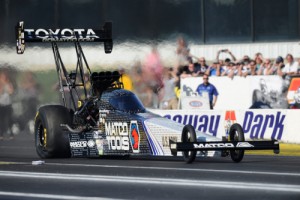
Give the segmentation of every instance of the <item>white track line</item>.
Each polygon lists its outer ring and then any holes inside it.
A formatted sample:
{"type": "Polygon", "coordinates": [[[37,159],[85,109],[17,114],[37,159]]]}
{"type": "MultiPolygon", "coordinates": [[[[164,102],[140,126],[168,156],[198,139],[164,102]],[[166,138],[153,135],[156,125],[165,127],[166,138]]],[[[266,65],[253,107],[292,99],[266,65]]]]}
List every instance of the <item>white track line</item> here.
{"type": "Polygon", "coordinates": [[[259,171],[255,171],[235,170],[228,170],[208,169],[200,169],[184,168],[180,168],[160,167],[154,167],[136,166],[132,166],[112,165],[103,165],[83,164],[72,164],[52,163],[46,163],[46,165],[63,166],[83,167],[108,168],[115,168],[134,169],[140,169],[159,170],[165,170],[170,171],[168,170],[177,171],[192,171],[205,172],[224,173],[231,173],[238,174],[236,173],[245,174],[250,174],[265,175],[284,176],[299,176],[300,178],[300,173],[277,172],[259,171]]]}
{"type": "Polygon", "coordinates": [[[208,181],[202,180],[182,179],[160,178],[139,177],[119,176],[90,175],[76,174],[49,173],[20,172],[7,171],[0,171],[0,177],[11,177],[24,178],[49,179],[59,180],[76,181],[84,181],[103,182],[105,183],[110,182],[117,183],[134,184],[159,185],[176,186],[201,187],[201,188],[205,187],[220,188],[233,189],[256,190],[284,192],[291,192],[300,193],[300,185],[278,184],[251,182],[222,181],[208,181]]]}
{"type": "MultiPolygon", "coordinates": [[[[47,161],[45,165],[60,166],[82,167],[106,168],[112,168],[133,169],[142,169],[157,170],[178,171],[186,171],[203,172],[224,173],[245,174],[267,175],[278,176],[293,176],[300,177],[300,173],[280,172],[259,171],[255,171],[237,170],[229,170],[209,169],[204,169],[184,168],[180,168],[160,167],[156,167],[138,166],[134,166],[114,165],[106,165],[86,164],[75,164],[55,163],[47,163],[47,161]]],[[[3,163],[16,164],[30,164],[32,163],[22,162],[5,162],[3,163]]]]}
{"type": "MultiPolygon", "coordinates": [[[[76,164],[56,163],[47,163],[47,161],[45,165],[60,166],[80,167],[84,167],[105,168],[112,168],[133,169],[147,169],[153,170],[182,171],[206,172],[221,173],[245,174],[247,174],[266,175],[277,176],[293,176],[300,177],[300,173],[282,172],[277,172],[259,171],[255,171],[237,170],[233,170],[213,169],[203,169],[183,168],[162,167],[154,167],[136,166],[116,165],[104,165],[84,164],[76,164]]],[[[32,163],[24,162],[4,162],[2,163],[17,164],[30,164],[32,163]]],[[[1,161],[0,159],[0,163],[1,165],[1,161]]]]}
{"type": "MultiPolygon", "coordinates": [[[[62,195],[48,194],[30,193],[12,192],[0,191],[0,196],[4,196],[21,197],[31,198],[46,199],[54,199],[71,200],[112,200],[112,198],[91,197],[84,196],[80,196],[62,195]]],[[[115,199],[114,197],[113,199],[115,199]]]]}

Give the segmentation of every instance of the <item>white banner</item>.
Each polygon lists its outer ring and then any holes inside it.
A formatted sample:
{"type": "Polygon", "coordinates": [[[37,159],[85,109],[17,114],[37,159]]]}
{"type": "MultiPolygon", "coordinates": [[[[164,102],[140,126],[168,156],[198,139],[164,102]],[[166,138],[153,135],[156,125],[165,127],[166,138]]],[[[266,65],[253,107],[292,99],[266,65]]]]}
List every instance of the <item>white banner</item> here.
{"type": "Polygon", "coordinates": [[[245,139],[274,139],[289,143],[300,143],[300,124],[299,122],[300,110],[274,109],[255,109],[253,110],[227,110],[223,111],[217,110],[211,111],[213,110],[152,110],[150,111],[164,117],[171,119],[179,123],[186,124],[190,124],[194,126],[196,130],[200,131],[219,138],[226,135],[231,124],[238,123],[242,126],[245,133],[245,139]]]}
{"type": "MultiPolygon", "coordinates": [[[[214,109],[220,110],[237,109],[249,109],[253,105],[255,101],[259,103],[267,108],[275,108],[280,109],[287,108],[288,104],[285,92],[289,85],[289,80],[284,80],[279,76],[255,76],[241,77],[237,76],[232,79],[228,77],[210,77],[210,81],[217,89],[219,93],[218,99],[216,105],[214,109]]],[[[185,78],[181,80],[181,91],[195,92],[199,84],[203,82],[201,76],[196,78],[185,78]]]]}

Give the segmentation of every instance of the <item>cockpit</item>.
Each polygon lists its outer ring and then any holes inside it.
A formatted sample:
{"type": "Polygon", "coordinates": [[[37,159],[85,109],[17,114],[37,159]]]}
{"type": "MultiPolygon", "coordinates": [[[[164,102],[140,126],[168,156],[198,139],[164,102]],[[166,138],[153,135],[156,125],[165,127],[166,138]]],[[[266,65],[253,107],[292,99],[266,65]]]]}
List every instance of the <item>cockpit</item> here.
{"type": "Polygon", "coordinates": [[[137,98],[135,94],[129,91],[121,89],[116,89],[118,90],[114,90],[102,95],[102,99],[103,97],[104,99],[107,94],[109,96],[108,99],[110,105],[116,110],[129,113],[141,113],[145,112],[145,109],[143,105],[139,99],[137,98]]]}

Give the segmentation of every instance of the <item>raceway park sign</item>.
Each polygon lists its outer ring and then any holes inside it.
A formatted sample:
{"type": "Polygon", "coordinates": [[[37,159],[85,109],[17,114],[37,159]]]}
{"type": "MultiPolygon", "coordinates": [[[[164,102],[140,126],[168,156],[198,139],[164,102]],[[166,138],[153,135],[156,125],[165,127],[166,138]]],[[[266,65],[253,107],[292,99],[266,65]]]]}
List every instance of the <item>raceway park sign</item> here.
{"type": "MultiPolygon", "coordinates": [[[[300,77],[287,77],[283,79],[279,76],[249,76],[245,78],[237,76],[232,79],[225,77],[210,77],[210,82],[215,85],[219,93],[218,99],[214,109],[226,110],[231,109],[229,110],[243,109],[241,110],[249,109],[255,102],[259,102],[267,108],[280,109],[285,109],[291,106],[300,108],[300,77]]],[[[194,78],[186,78],[181,80],[181,108],[184,108],[184,104],[186,95],[195,93],[197,86],[203,82],[201,77],[196,77],[194,78]]],[[[205,102],[199,97],[198,101],[205,105],[205,102]]],[[[195,106],[192,108],[201,109],[206,109],[204,106],[197,108],[195,106]]],[[[190,105],[189,103],[185,103],[185,105],[190,105]]]]}
{"type": "Polygon", "coordinates": [[[300,126],[299,122],[300,110],[274,109],[256,109],[254,110],[224,110],[226,111],[210,110],[150,110],[154,113],[182,124],[190,124],[194,126],[196,130],[220,138],[228,133],[230,125],[234,123],[240,123],[245,133],[245,139],[276,139],[284,142],[293,143],[300,143],[300,126]]]}

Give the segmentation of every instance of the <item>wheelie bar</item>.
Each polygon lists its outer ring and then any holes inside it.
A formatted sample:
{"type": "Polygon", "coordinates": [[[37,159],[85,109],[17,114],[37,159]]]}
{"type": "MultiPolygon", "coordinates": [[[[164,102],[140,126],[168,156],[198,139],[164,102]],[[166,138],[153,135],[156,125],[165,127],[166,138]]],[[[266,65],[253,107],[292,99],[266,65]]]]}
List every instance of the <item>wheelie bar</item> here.
{"type": "Polygon", "coordinates": [[[279,143],[277,140],[267,141],[224,141],[202,142],[174,142],[173,140],[169,140],[170,147],[172,155],[176,155],[178,151],[193,151],[214,150],[273,150],[277,155],[279,152],[279,143]]]}

